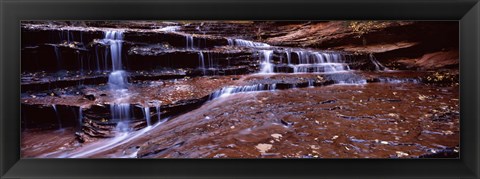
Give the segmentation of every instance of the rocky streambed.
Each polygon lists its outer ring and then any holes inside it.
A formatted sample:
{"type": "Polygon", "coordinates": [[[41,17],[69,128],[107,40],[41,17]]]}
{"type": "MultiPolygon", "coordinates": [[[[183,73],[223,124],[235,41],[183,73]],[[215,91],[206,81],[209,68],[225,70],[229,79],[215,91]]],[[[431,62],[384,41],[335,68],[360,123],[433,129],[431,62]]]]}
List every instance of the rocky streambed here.
{"type": "MultiPolygon", "coordinates": [[[[448,57],[420,56],[417,64],[430,64],[440,57],[443,65],[425,68],[413,67],[383,59],[387,50],[379,52],[353,52],[348,50],[297,46],[293,43],[286,45],[271,45],[269,40],[254,39],[254,29],[270,23],[243,22],[156,22],[131,24],[99,22],[74,23],[70,22],[41,23],[31,22],[22,24],[22,156],[28,158],[254,158],[453,158],[459,155],[459,110],[458,69],[451,66],[452,53],[445,53],[448,57]]],[[[273,33],[292,25],[279,24],[267,31],[274,39],[283,34],[273,33]]],[[[375,28],[383,35],[389,27],[397,30],[402,24],[375,28]]],[[[335,39],[342,42],[350,36],[346,35],[335,39]]],[[[402,59],[403,55],[397,55],[394,60],[402,59]]],[[[306,29],[312,24],[303,24],[306,29]]]]}

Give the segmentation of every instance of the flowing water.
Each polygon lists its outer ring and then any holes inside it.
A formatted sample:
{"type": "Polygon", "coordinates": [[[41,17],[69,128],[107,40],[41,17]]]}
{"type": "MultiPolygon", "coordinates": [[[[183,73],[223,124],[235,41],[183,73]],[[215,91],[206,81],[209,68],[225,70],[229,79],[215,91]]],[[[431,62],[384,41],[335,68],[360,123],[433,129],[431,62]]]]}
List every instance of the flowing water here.
{"type": "Polygon", "coordinates": [[[62,127],[61,118],[57,110],[56,105],[57,104],[52,104],[52,110],[53,108],[57,121],[59,130],[60,129],[62,129],[62,127]]]}
{"type": "Polygon", "coordinates": [[[123,133],[131,131],[129,125],[129,121],[131,118],[131,109],[129,103],[121,103],[124,99],[129,97],[127,76],[126,72],[122,70],[122,43],[123,35],[122,31],[106,31],[104,40],[109,43],[110,54],[112,67],[112,71],[108,78],[108,85],[113,94],[116,99],[110,106],[113,121],[117,122],[116,130],[118,131],[117,137],[125,137],[123,133]]]}
{"type": "Polygon", "coordinates": [[[186,44],[185,48],[188,49],[189,49],[193,50],[194,48],[194,43],[193,36],[189,35],[187,35],[185,36],[186,40],[186,44]]]}
{"type": "MultiPolygon", "coordinates": [[[[123,60],[127,50],[122,49],[124,41],[124,30],[106,30],[101,41],[108,48],[104,51],[95,46],[96,71],[108,72],[105,90],[97,93],[108,97],[99,97],[108,105],[110,118],[108,122],[115,125],[112,138],[102,139],[53,152],[46,152],[37,156],[67,158],[98,157],[132,158],[140,157],[201,157],[229,156],[234,157],[254,157],[258,153],[252,145],[258,143],[267,143],[275,146],[270,153],[261,153],[261,157],[290,157],[324,155],[321,157],[385,157],[395,152],[397,143],[406,144],[414,142],[415,146],[399,147],[416,155],[422,154],[423,150],[434,148],[423,141],[411,138],[411,134],[405,131],[411,128],[421,126],[416,119],[425,117],[427,113],[441,119],[443,115],[455,115],[455,112],[441,114],[429,110],[430,108],[441,109],[447,108],[454,111],[455,89],[448,88],[421,90],[423,86],[418,78],[379,77],[375,76],[385,73],[395,73],[380,63],[372,54],[367,57],[378,84],[367,83],[367,75],[353,67],[348,53],[299,48],[277,47],[264,43],[241,39],[226,38],[226,44],[232,49],[248,49],[250,58],[258,61],[254,69],[243,75],[219,76],[220,61],[213,50],[202,47],[203,39],[187,34],[178,46],[178,53],[188,52],[192,58],[193,70],[201,71],[201,75],[170,80],[158,80],[159,84],[148,88],[141,82],[133,80],[132,72],[123,60]],[[168,113],[172,109],[181,111],[172,116],[175,120],[167,121],[171,116],[165,115],[162,120],[162,110],[168,113]],[[414,101],[421,106],[420,112],[408,112],[415,106],[414,101]],[[375,138],[368,138],[361,129],[372,131],[375,138]],[[203,80],[200,86],[191,85],[196,79],[203,80]],[[196,104],[198,108],[181,106],[191,102],[196,104]],[[140,129],[134,127],[137,121],[143,121],[140,129]],[[195,96],[200,90],[203,96],[195,96]],[[348,134],[350,127],[356,130],[348,134]],[[435,90],[440,90],[439,94],[434,95],[435,90]],[[332,129],[338,129],[345,133],[337,132],[332,129]],[[284,150],[288,155],[280,155],[284,150]],[[175,95],[183,97],[178,100],[175,95]],[[196,101],[191,99],[205,99],[196,101]]],[[[451,144],[455,136],[450,134],[456,128],[428,121],[429,129],[411,129],[420,133],[421,138],[441,145],[451,144]],[[448,136],[447,143],[438,141],[435,136],[448,136]]],[[[87,108],[79,107],[78,112],[78,122],[81,127],[88,117],[87,108]]],[[[60,50],[55,46],[55,56],[60,69],[63,60],[60,50]]],[[[60,129],[62,129],[62,121],[56,105],[52,104],[60,129]]],[[[168,26],[158,30],[166,32],[178,31],[179,26],[168,26]]],[[[65,36],[68,42],[73,41],[74,35],[67,31],[65,36]]],[[[83,57],[78,57],[83,70],[83,57]]],[[[232,61],[228,59],[227,67],[232,61]]]]}
{"type": "Polygon", "coordinates": [[[273,51],[271,50],[261,50],[263,51],[259,51],[262,53],[263,57],[261,64],[261,69],[259,73],[264,73],[268,74],[269,73],[273,73],[273,64],[271,62],[271,58],[273,51]]]}
{"type": "Polygon", "coordinates": [[[202,51],[201,51],[197,54],[199,54],[199,59],[200,69],[202,70],[202,74],[205,75],[206,73],[205,63],[205,59],[202,51]]]}

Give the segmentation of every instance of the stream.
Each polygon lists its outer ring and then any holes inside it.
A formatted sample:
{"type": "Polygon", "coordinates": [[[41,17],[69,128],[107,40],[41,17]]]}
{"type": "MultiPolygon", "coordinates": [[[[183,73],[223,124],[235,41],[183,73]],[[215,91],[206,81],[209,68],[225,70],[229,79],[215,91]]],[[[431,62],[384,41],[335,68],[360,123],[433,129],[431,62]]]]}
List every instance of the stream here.
{"type": "Polygon", "coordinates": [[[52,37],[47,41],[36,40],[37,46],[23,46],[22,62],[36,67],[22,68],[22,157],[27,158],[403,158],[458,154],[459,138],[459,86],[427,84],[425,79],[432,71],[393,70],[383,64],[372,54],[356,54],[342,51],[276,46],[261,42],[228,36],[222,37],[201,34],[190,34],[183,31],[180,25],[167,25],[154,30],[119,28],[95,28],[30,25],[29,27],[48,34],[52,37]]]}

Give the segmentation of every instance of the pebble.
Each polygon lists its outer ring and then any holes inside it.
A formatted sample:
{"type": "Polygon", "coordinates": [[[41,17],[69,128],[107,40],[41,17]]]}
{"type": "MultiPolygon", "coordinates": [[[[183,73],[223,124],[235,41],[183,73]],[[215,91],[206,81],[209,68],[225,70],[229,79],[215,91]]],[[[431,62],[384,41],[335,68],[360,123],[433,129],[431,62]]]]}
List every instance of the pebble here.
{"type": "Polygon", "coordinates": [[[278,139],[284,136],[280,135],[282,134],[275,133],[270,135],[272,136],[272,137],[277,140],[278,139]]]}
{"type": "Polygon", "coordinates": [[[261,143],[256,146],[256,148],[261,152],[259,153],[264,153],[272,148],[273,145],[271,144],[267,144],[261,143]]]}

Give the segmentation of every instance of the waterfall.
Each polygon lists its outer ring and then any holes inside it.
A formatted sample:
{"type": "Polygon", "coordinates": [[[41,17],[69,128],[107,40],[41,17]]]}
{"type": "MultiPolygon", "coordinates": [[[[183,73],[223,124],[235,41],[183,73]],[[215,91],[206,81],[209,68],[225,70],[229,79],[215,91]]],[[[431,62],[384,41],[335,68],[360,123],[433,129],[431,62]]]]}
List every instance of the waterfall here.
{"type": "Polygon", "coordinates": [[[126,89],[128,84],[128,82],[126,76],[126,72],[121,70],[117,70],[119,71],[114,71],[110,73],[108,80],[108,84],[109,88],[113,90],[126,89]]]}
{"type": "Polygon", "coordinates": [[[273,64],[269,61],[271,61],[271,57],[273,52],[273,50],[262,50],[263,58],[261,64],[261,69],[259,73],[273,73],[273,64]]]}
{"type": "Polygon", "coordinates": [[[151,120],[150,116],[151,118],[150,113],[150,109],[147,105],[147,107],[144,107],[144,115],[146,120],[147,126],[151,126],[151,120]]]}
{"type": "Polygon", "coordinates": [[[98,53],[99,53],[98,50],[98,46],[95,46],[95,58],[96,62],[97,72],[98,72],[102,71],[100,69],[100,59],[98,53]]]}
{"type": "Polygon", "coordinates": [[[308,86],[309,88],[313,88],[314,86],[314,80],[309,79],[308,82],[308,86]]]}
{"type": "Polygon", "coordinates": [[[232,94],[238,93],[251,92],[260,91],[264,91],[268,90],[273,91],[276,89],[276,84],[254,84],[256,85],[239,86],[235,86],[225,87],[221,89],[216,91],[209,96],[210,100],[214,100],[213,99],[226,97],[232,94]]]}
{"type": "Polygon", "coordinates": [[[61,118],[57,110],[56,105],[57,104],[52,104],[52,107],[56,116],[57,121],[58,123],[59,129],[63,129],[62,128],[61,118]]]}
{"type": "Polygon", "coordinates": [[[156,110],[157,114],[158,122],[162,122],[161,119],[161,101],[157,101],[154,103],[156,110]]]}
{"type": "Polygon", "coordinates": [[[159,31],[170,32],[174,32],[180,29],[180,26],[165,26],[167,27],[160,28],[159,31]]]}
{"type": "Polygon", "coordinates": [[[285,51],[287,59],[287,64],[290,65],[291,63],[291,56],[290,51],[285,51]]]}
{"type": "Polygon", "coordinates": [[[382,71],[389,70],[388,68],[383,65],[375,58],[373,54],[370,53],[369,56],[370,61],[375,65],[375,70],[378,71],[382,71]]]}
{"type": "Polygon", "coordinates": [[[186,41],[186,49],[194,49],[194,43],[193,36],[189,35],[185,35],[186,41]]]}
{"type": "Polygon", "coordinates": [[[116,130],[122,133],[131,131],[130,130],[130,129],[128,121],[131,117],[130,104],[126,103],[120,103],[118,104],[111,104],[110,106],[112,115],[112,119],[117,122],[116,130]]]}
{"type": "Polygon", "coordinates": [[[201,70],[202,68],[203,75],[207,74],[206,73],[205,65],[205,61],[204,56],[202,51],[199,51],[199,65],[201,70]]]}
{"type": "Polygon", "coordinates": [[[228,38],[227,41],[228,45],[230,46],[234,46],[234,42],[233,39],[228,38]]]}
{"type": "Polygon", "coordinates": [[[78,118],[79,128],[81,129],[83,122],[83,110],[81,106],[79,107],[78,118]]]}
{"type": "MultiPolygon", "coordinates": [[[[315,73],[328,72],[326,73],[335,72],[340,72],[349,71],[350,67],[345,62],[345,56],[342,54],[327,52],[323,52],[301,51],[296,51],[293,53],[297,54],[298,60],[298,64],[288,63],[288,67],[292,68],[293,73],[308,73],[312,72],[315,73]]],[[[288,56],[287,54],[287,58],[289,58],[288,56]]]]}
{"type": "Polygon", "coordinates": [[[54,52],[56,57],[57,65],[57,70],[61,70],[62,68],[61,53],[61,51],[58,46],[54,45],[53,48],[54,48],[54,52]]]}
{"type": "Polygon", "coordinates": [[[113,89],[126,88],[127,83],[126,76],[126,72],[122,70],[122,46],[123,32],[121,31],[106,31],[104,41],[106,41],[109,43],[111,58],[112,67],[112,71],[109,76],[108,83],[110,88],[113,89]]]}
{"type": "Polygon", "coordinates": [[[105,40],[108,41],[110,49],[111,58],[112,66],[112,71],[121,70],[122,68],[122,46],[123,32],[121,31],[107,31],[105,34],[105,40]]]}
{"type": "Polygon", "coordinates": [[[116,128],[118,132],[127,132],[131,130],[128,124],[128,120],[130,120],[131,114],[130,104],[121,102],[124,98],[128,98],[129,94],[127,89],[128,85],[127,76],[126,72],[122,70],[122,47],[123,31],[106,31],[104,41],[108,42],[110,49],[112,67],[112,71],[109,75],[108,80],[108,85],[111,91],[113,96],[116,101],[110,104],[110,108],[113,121],[117,121],[117,125],[116,128]]]}
{"type": "MultiPolygon", "coordinates": [[[[269,47],[271,46],[265,43],[249,41],[250,40],[236,39],[235,39],[233,44],[236,46],[251,47],[269,47]]],[[[230,42],[229,43],[230,45],[230,42]]]]}

